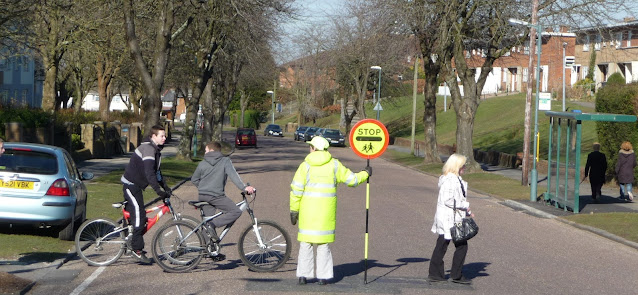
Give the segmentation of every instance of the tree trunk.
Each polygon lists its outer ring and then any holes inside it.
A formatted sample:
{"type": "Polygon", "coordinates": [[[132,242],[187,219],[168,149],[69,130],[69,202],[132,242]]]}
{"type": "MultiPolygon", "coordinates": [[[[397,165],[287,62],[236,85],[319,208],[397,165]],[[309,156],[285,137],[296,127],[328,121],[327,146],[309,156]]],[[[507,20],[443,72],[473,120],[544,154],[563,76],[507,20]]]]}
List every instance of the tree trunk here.
{"type": "Polygon", "coordinates": [[[56,98],[56,82],[58,70],[58,66],[56,61],[46,58],[45,61],[45,79],[43,87],[42,108],[43,110],[52,112],[55,110],[56,98]],[[47,61],[51,63],[49,65],[47,61]]]}
{"type": "MultiPolygon", "coordinates": [[[[425,98],[424,101],[424,115],[423,120],[424,128],[425,146],[423,147],[424,155],[424,163],[440,163],[441,161],[437,146],[436,129],[436,95],[438,86],[437,81],[437,76],[430,73],[434,72],[433,66],[434,67],[429,59],[424,59],[425,78],[424,93],[425,98]]],[[[436,73],[438,73],[438,69],[436,69],[436,73]]]]}

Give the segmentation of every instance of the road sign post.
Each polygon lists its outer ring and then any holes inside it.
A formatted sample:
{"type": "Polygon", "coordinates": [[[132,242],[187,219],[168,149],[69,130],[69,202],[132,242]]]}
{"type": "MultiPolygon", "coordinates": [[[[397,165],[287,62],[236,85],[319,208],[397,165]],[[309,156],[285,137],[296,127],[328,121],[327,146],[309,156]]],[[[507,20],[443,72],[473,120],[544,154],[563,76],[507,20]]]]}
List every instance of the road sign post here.
{"type": "MultiPolygon", "coordinates": [[[[358,156],[367,160],[367,166],[370,166],[370,160],[379,156],[386,150],[389,143],[389,137],[387,129],[382,123],[377,120],[369,119],[364,119],[355,124],[350,133],[349,140],[351,148],[358,156]]],[[[370,195],[369,186],[369,177],[366,186],[366,211],[364,253],[364,265],[365,269],[364,274],[364,284],[367,284],[367,276],[368,244],[368,230],[370,195]]]]}

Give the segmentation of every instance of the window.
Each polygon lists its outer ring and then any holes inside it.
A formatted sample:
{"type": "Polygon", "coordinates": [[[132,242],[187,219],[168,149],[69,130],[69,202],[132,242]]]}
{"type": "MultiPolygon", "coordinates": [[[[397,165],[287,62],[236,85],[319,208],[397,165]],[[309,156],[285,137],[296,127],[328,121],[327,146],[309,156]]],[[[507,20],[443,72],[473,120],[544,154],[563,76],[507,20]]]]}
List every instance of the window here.
{"type": "Polygon", "coordinates": [[[0,59],[0,69],[4,69],[5,68],[7,63],[5,59],[0,59]]]}
{"type": "Polygon", "coordinates": [[[28,72],[29,70],[29,59],[26,57],[22,57],[22,67],[24,72],[28,72]]]}
{"type": "Polygon", "coordinates": [[[99,96],[98,95],[94,95],[93,97],[93,101],[99,101],[99,96]]]}
{"type": "Polygon", "coordinates": [[[24,102],[28,101],[27,100],[28,90],[24,89],[26,90],[22,90],[22,99],[20,99],[24,102]]]}
{"type": "Polygon", "coordinates": [[[615,46],[616,48],[620,48],[621,46],[623,34],[622,32],[618,32],[617,34],[616,32],[616,42],[615,46]]]}
{"type": "Polygon", "coordinates": [[[587,75],[588,70],[588,66],[582,66],[581,75],[581,79],[585,79],[587,75]]]}
{"type": "Polygon", "coordinates": [[[631,45],[632,35],[632,31],[630,30],[626,33],[628,34],[627,41],[627,45],[625,46],[630,47],[633,45],[631,45]]]}
{"type": "Polygon", "coordinates": [[[528,78],[528,68],[523,68],[523,77],[522,81],[525,82],[527,82],[528,78]]]}
{"type": "Polygon", "coordinates": [[[590,43],[590,39],[589,35],[585,35],[587,36],[584,36],[583,45],[583,51],[589,51],[590,43]]]}
{"type": "Polygon", "coordinates": [[[529,55],[530,53],[530,49],[528,45],[526,45],[525,47],[524,45],[524,50],[523,50],[525,55],[529,55]]]}
{"type": "Polygon", "coordinates": [[[598,51],[601,49],[601,44],[602,40],[600,35],[597,34],[595,37],[595,41],[594,48],[597,52],[598,51]]]}

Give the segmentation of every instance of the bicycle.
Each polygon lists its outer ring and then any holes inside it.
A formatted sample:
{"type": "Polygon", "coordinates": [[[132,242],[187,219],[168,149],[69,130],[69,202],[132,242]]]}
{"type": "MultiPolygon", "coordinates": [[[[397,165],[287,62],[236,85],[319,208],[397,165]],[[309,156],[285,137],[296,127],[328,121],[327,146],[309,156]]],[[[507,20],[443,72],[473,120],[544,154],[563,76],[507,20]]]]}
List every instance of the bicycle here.
{"type": "MultiPolygon", "coordinates": [[[[95,266],[106,266],[111,264],[118,260],[125,252],[129,253],[132,252],[131,243],[133,227],[128,221],[130,217],[130,213],[124,209],[127,201],[113,203],[112,207],[117,209],[121,208],[123,217],[117,222],[107,218],[99,218],[88,220],[81,225],[76,234],[75,241],[76,251],[80,258],[90,265],[95,266]]],[[[200,222],[196,218],[175,212],[169,198],[164,198],[163,203],[155,207],[146,210],[147,214],[158,211],[153,217],[147,219],[146,232],[156,224],[162,216],[169,212],[172,216],[174,221],[190,222],[196,224],[200,222]]],[[[183,181],[173,188],[174,190],[186,181],[183,181]]],[[[151,203],[157,202],[157,199],[152,202],[151,203]]]]}
{"type": "MultiPolygon", "coordinates": [[[[221,211],[212,216],[205,216],[202,207],[210,204],[206,202],[196,201],[188,201],[191,205],[200,210],[202,221],[197,224],[177,220],[166,224],[157,231],[153,238],[151,250],[156,263],[166,272],[186,272],[196,267],[206,254],[213,259],[219,254],[220,244],[234,223],[228,224],[221,233],[217,242],[213,239],[211,233],[211,228],[208,222],[223,213],[221,211]]],[[[250,205],[256,199],[256,191],[253,195],[252,199],[249,203],[245,192],[241,192],[243,200],[235,204],[242,212],[247,211],[252,223],[241,234],[238,243],[238,250],[241,261],[252,270],[258,272],[265,272],[277,270],[287,262],[291,253],[291,242],[288,233],[274,221],[262,220],[257,220],[250,205]]]]}

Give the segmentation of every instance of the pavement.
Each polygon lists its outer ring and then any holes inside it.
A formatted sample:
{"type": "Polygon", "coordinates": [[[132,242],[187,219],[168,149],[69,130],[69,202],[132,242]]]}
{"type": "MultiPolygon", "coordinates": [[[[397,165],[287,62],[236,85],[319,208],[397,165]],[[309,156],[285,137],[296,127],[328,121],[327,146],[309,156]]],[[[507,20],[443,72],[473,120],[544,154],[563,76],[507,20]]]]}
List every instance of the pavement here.
{"type": "MultiPolygon", "coordinates": [[[[46,262],[6,261],[0,261],[0,277],[4,282],[7,277],[2,275],[7,272],[16,281],[21,284],[21,288],[7,294],[27,294],[34,285],[39,282],[55,281],[57,276],[62,275],[55,271],[76,254],[70,253],[66,257],[46,262]]],[[[503,200],[501,204],[540,218],[554,219],[591,232],[634,248],[638,249],[638,243],[629,241],[600,229],[574,223],[559,217],[571,215],[574,213],[540,202],[503,200]]],[[[597,203],[593,203],[590,196],[589,184],[585,182],[580,186],[581,200],[585,204],[581,212],[585,214],[608,212],[638,212],[638,203],[629,203],[618,200],[618,187],[608,186],[603,187],[603,198],[597,203]]],[[[104,159],[93,159],[77,163],[78,168],[84,172],[92,172],[97,177],[104,175],[113,170],[122,169],[127,165],[131,154],[104,159]]],[[[521,179],[521,169],[510,169],[482,164],[483,171],[499,174],[514,179],[521,179]]],[[[174,156],[177,151],[178,138],[173,138],[165,147],[162,152],[163,156],[174,156]]],[[[409,148],[394,146],[389,146],[390,149],[406,152],[410,152],[409,148]]],[[[545,187],[543,183],[544,175],[539,175],[540,180],[538,191],[543,192],[545,187]]],[[[477,192],[482,194],[489,195],[483,192],[477,192]]]]}

